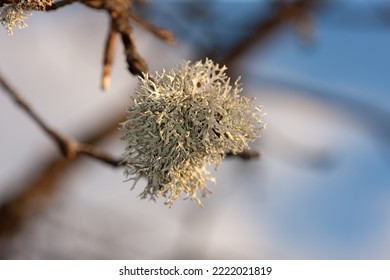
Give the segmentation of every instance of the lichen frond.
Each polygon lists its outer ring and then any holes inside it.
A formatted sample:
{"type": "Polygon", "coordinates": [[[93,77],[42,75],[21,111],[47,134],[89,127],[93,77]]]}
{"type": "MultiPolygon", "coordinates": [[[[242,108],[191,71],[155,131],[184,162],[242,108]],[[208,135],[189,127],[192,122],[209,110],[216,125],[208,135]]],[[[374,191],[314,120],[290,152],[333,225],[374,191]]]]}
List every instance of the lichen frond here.
{"type": "Polygon", "coordinates": [[[9,35],[13,35],[13,28],[16,27],[21,29],[27,27],[25,21],[29,15],[30,16],[32,10],[45,10],[46,6],[51,6],[54,0],[22,0],[16,3],[12,3],[4,4],[0,9],[0,23],[5,26],[9,35]]]}

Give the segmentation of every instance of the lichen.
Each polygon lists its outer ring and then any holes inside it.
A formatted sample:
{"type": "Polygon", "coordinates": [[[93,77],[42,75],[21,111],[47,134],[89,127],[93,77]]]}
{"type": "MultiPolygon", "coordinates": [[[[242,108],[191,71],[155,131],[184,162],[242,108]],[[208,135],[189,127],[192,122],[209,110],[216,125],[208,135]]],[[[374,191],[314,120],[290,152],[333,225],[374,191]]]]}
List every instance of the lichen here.
{"type": "Polygon", "coordinates": [[[242,89],[239,79],[232,85],[226,73],[227,67],[216,64],[207,58],[205,62],[199,61],[192,65],[189,61],[184,61],[178,66],[168,72],[156,73],[153,77],[147,74],[139,78],[139,83],[133,98],[134,105],[127,109],[128,116],[126,121],[122,123],[120,127],[124,134],[122,138],[126,145],[124,155],[126,166],[125,173],[129,180],[135,180],[134,184],[142,177],[147,178],[147,185],[139,196],[155,200],[159,196],[167,197],[165,203],[171,206],[183,193],[185,198],[190,198],[202,205],[198,195],[205,196],[211,192],[206,185],[206,181],[215,181],[206,169],[206,164],[215,164],[216,169],[227,152],[238,153],[249,147],[248,143],[256,139],[263,128],[261,118],[263,114],[261,108],[252,104],[253,99],[239,95],[242,89]]]}

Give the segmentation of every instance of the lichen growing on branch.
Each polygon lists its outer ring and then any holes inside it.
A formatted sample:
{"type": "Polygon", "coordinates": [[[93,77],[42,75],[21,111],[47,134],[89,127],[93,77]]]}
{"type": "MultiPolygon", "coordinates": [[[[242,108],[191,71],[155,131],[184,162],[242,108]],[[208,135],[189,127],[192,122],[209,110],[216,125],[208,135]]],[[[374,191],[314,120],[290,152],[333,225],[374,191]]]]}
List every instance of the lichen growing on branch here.
{"type": "Polygon", "coordinates": [[[2,25],[6,27],[8,34],[13,35],[13,28],[16,27],[21,29],[27,27],[25,21],[30,14],[31,16],[31,11],[34,10],[40,11],[46,9],[46,6],[51,6],[53,2],[52,0],[23,0],[19,1],[5,4],[0,8],[0,21],[2,25]]]}
{"type": "Polygon", "coordinates": [[[183,193],[185,198],[192,198],[201,206],[199,195],[206,196],[210,191],[206,186],[206,181],[214,180],[206,169],[206,164],[213,164],[217,167],[227,152],[238,153],[248,148],[248,143],[256,139],[259,135],[259,131],[264,128],[261,119],[263,115],[261,108],[253,105],[252,100],[238,94],[243,90],[238,79],[233,85],[226,73],[227,67],[216,64],[207,58],[205,62],[199,61],[192,65],[189,61],[184,61],[177,67],[168,72],[156,73],[153,77],[147,74],[139,78],[139,83],[134,96],[134,105],[127,110],[128,114],[127,120],[121,124],[121,129],[124,133],[123,139],[126,144],[126,149],[124,155],[126,166],[125,173],[129,180],[135,180],[134,185],[142,177],[147,178],[147,185],[141,194],[141,198],[150,198],[154,200],[160,196],[167,197],[165,204],[171,206],[183,193]]]}

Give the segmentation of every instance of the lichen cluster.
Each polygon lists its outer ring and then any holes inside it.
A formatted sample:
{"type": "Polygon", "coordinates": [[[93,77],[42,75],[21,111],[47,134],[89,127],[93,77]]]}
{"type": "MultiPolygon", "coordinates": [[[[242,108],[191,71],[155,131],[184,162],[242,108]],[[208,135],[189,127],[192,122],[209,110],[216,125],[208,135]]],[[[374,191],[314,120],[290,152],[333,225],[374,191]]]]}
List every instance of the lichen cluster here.
{"type": "Polygon", "coordinates": [[[0,9],[0,21],[2,25],[6,27],[8,34],[13,35],[13,28],[16,27],[21,29],[27,27],[25,21],[28,16],[31,15],[31,11],[36,10],[38,11],[46,9],[46,6],[51,6],[54,0],[23,0],[4,4],[0,9]]]}
{"type": "Polygon", "coordinates": [[[226,74],[227,67],[216,64],[207,58],[205,62],[199,61],[192,65],[189,61],[184,61],[177,67],[168,72],[156,73],[153,77],[147,74],[139,78],[139,83],[133,97],[134,105],[127,109],[128,116],[126,121],[121,124],[121,129],[124,133],[123,139],[126,144],[126,149],[124,155],[126,166],[125,174],[131,180],[135,180],[134,185],[142,177],[147,178],[147,184],[140,197],[154,199],[160,196],[166,197],[165,204],[171,206],[183,193],[185,198],[191,198],[201,205],[198,195],[206,196],[210,191],[206,186],[206,181],[214,180],[206,169],[206,164],[213,164],[217,167],[227,152],[238,153],[248,148],[248,143],[258,137],[259,131],[263,129],[261,108],[253,105],[252,100],[238,94],[243,90],[238,80],[232,85],[226,74]]]}

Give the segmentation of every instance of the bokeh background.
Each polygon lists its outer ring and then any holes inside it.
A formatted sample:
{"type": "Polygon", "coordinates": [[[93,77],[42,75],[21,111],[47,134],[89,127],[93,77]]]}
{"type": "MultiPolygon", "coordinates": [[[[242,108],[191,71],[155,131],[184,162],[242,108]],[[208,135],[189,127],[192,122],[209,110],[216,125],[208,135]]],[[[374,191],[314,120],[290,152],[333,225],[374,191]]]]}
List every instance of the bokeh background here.
{"type": "MultiPolygon", "coordinates": [[[[245,96],[256,96],[256,103],[264,107],[268,127],[251,147],[260,152],[260,159],[247,161],[236,158],[225,159],[217,172],[210,168],[217,180],[217,185],[209,184],[215,193],[203,201],[203,210],[191,201],[177,201],[171,210],[160,199],[156,202],[141,200],[136,196],[141,192],[143,182],[130,192],[131,183],[124,182],[123,171],[85,157],[72,161],[62,159],[55,145],[38,127],[1,89],[0,100],[0,257],[4,259],[389,259],[390,253],[390,1],[337,1],[235,1],[231,0],[187,1],[148,1],[134,2],[134,13],[158,26],[172,30],[177,40],[176,45],[168,45],[134,24],[137,48],[148,64],[151,72],[171,68],[183,59],[195,61],[207,57],[228,65],[231,77],[242,76],[245,96]]],[[[99,147],[119,157],[123,148],[117,128],[138,80],[127,72],[122,46],[118,43],[110,90],[104,93],[99,89],[104,43],[109,21],[107,14],[78,4],[74,4],[50,13],[34,13],[27,21],[28,29],[14,31],[14,36],[8,36],[5,29],[0,30],[0,72],[16,88],[47,123],[63,134],[96,143],[99,147]]]]}

